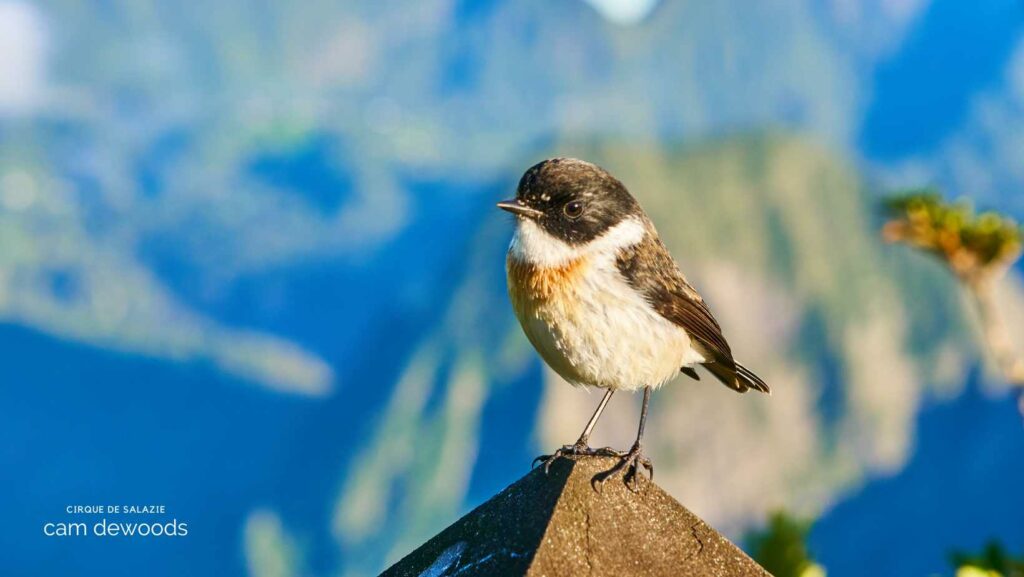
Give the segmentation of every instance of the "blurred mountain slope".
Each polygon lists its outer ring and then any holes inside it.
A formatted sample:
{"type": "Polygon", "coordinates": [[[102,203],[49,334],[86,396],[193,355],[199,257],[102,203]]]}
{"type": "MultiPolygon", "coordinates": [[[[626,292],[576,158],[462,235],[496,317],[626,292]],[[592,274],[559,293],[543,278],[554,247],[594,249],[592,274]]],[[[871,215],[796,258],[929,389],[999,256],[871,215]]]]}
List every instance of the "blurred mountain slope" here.
{"type": "Polygon", "coordinates": [[[52,335],[107,349],[178,361],[206,361],[226,372],[275,389],[300,394],[324,395],[333,385],[333,372],[322,359],[285,339],[257,331],[229,327],[189,308],[133,254],[113,237],[97,233],[70,183],[53,175],[35,154],[26,154],[25,146],[10,157],[2,153],[16,147],[0,140],[0,321],[21,324],[52,335]]]}

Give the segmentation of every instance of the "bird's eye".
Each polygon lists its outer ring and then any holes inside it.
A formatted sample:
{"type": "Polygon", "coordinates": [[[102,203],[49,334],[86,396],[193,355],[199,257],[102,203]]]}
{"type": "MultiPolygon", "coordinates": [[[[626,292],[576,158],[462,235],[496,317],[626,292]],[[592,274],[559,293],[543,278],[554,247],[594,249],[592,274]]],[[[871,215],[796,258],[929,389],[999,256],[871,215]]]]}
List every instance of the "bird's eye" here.
{"type": "Polygon", "coordinates": [[[583,203],[579,201],[572,201],[565,204],[563,208],[563,211],[566,216],[571,219],[575,219],[582,215],[583,209],[583,203]]]}

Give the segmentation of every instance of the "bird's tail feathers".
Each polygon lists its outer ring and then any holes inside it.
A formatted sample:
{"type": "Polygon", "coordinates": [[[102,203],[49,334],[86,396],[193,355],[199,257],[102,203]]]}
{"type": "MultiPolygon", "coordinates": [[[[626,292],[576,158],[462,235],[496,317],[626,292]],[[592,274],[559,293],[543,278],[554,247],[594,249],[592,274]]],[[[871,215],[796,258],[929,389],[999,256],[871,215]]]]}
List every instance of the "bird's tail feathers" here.
{"type": "Polygon", "coordinates": [[[724,363],[712,362],[704,365],[704,367],[726,386],[738,392],[744,393],[749,389],[753,389],[771,395],[770,387],[759,377],[751,371],[737,362],[733,363],[733,368],[724,363]]]}

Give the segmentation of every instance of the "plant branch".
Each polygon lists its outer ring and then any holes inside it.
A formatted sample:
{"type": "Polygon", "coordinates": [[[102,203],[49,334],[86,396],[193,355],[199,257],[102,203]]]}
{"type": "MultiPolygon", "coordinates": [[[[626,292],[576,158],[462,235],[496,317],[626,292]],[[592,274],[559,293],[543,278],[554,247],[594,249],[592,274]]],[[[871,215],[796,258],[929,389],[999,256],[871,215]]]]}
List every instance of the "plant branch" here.
{"type": "Polygon", "coordinates": [[[971,296],[978,314],[983,340],[989,353],[1002,373],[1005,380],[1012,386],[1018,389],[1018,403],[1021,414],[1024,415],[1024,357],[1014,346],[1003,316],[999,313],[994,292],[994,284],[990,278],[973,282],[964,282],[971,296]]]}

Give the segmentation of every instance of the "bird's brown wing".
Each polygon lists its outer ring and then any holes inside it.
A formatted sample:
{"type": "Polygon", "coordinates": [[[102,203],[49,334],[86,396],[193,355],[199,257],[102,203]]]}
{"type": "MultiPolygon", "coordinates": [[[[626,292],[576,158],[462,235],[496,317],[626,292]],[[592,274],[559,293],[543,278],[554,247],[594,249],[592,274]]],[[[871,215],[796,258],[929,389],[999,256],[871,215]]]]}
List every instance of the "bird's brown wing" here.
{"type": "Polygon", "coordinates": [[[621,250],[617,258],[618,270],[635,290],[641,292],[652,306],[660,315],[681,327],[687,332],[699,352],[707,359],[705,366],[725,385],[742,393],[751,387],[768,393],[768,386],[751,372],[734,361],[729,345],[723,335],[721,328],[702,298],[688,282],[662,242],[652,231],[638,244],[621,250]]]}
{"type": "Polygon", "coordinates": [[[620,272],[634,289],[643,294],[658,313],[687,331],[712,358],[708,360],[732,362],[731,350],[722,333],[720,326],[701,297],[685,278],[661,241],[650,233],[641,243],[621,250],[617,258],[617,266],[620,272]]]}

